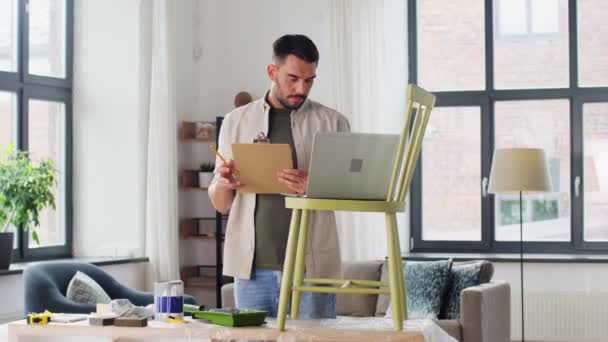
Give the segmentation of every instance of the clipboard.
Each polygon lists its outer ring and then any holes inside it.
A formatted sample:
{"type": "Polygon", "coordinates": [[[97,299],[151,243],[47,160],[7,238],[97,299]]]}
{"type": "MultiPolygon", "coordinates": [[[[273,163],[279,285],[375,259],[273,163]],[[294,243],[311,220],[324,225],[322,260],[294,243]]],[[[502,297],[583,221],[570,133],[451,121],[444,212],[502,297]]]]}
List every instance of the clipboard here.
{"type": "Polygon", "coordinates": [[[238,189],[239,192],[246,193],[271,194],[288,193],[294,193],[288,187],[278,181],[277,172],[286,168],[293,168],[293,164],[291,150],[289,144],[251,143],[244,144],[240,143],[234,143],[231,145],[234,162],[238,172],[238,180],[244,185],[238,189]]]}

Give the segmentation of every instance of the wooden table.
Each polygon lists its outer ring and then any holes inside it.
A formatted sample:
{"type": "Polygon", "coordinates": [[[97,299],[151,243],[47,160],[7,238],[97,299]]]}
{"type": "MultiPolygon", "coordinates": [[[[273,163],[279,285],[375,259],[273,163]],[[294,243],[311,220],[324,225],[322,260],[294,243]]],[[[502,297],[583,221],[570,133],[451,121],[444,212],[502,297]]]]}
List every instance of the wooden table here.
{"type": "Polygon", "coordinates": [[[88,325],[88,321],[66,324],[59,323],[37,326],[29,326],[23,321],[19,321],[8,324],[8,342],[19,342],[21,337],[44,337],[45,341],[53,337],[59,341],[61,337],[72,336],[86,336],[105,337],[112,341],[118,341],[122,339],[152,341],[159,338],[189,341],[211,340],[216,341],[241,340],[290,341],[296,342],[307,341],[374,341],[425,342],[424,335],[420,329],[405,324],[404,331],[396,332],[392,330],[392,321],[384,319],[370,318],[349,318],[345,321],[341,318],[335,320],[287,321],[286,331],[280,332],[276,330],[275,320],[269,320],[267,325],[262,327],[230,328],[195,322],[184,324],[172,324],[150,321],[148,327],[142,328],[134,328],[107,326],[103,327],[88,325]]]}

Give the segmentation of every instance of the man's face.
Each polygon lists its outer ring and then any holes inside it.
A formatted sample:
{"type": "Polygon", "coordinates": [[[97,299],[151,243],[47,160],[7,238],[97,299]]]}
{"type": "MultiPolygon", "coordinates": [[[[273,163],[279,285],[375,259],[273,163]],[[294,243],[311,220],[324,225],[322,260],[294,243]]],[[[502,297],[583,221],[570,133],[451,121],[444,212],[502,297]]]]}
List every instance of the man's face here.
{"type": "Polygon", "coordinates": [[[277,61],[277,64],[270,64],[268,67],[268,74],[272,82],[270,91],[270,95],[280,103],[285,109],[297,110],[305,101],[312,87],[314,79],[316,76],[316,64],[305,61],[293,55],[288,55],[283,61],[277,61]]]}

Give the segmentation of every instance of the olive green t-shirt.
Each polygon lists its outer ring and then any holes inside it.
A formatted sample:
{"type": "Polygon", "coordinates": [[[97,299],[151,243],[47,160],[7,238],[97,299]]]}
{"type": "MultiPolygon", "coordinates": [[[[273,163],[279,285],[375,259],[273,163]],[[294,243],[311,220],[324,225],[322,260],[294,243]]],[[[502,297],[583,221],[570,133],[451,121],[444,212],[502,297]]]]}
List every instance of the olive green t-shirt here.
{"type": "MultiPolygon", "coordinates": [[[[285,208],[285,196],[277,194],[258,194],[256,198],[255,221],[255,251],[254,264],[255,268],[263,269],[282,270],[286,247],[291,217],[291,209],[285,208]]],[[[297,167],[296,151],[291,128],[291,110],[287,109],[271,109],[269,113],[269,129],[267,135],[271,143],[290,144],[295,169],[297,167]]]]}

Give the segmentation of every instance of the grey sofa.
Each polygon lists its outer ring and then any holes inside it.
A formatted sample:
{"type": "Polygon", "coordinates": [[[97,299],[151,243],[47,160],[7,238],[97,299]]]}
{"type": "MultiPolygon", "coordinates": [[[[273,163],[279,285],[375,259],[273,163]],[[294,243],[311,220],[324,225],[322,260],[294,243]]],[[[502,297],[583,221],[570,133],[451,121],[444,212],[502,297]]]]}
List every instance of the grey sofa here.
{"type": "MultiPolygon", "coordinates": [[[[49,261],[32,264],[25,268],[23,275],[25,291],[25,312],[42,312],[47,309],[52,312],[73,313],[88,313],[96,311],[96,305],[77,303],[66,298],[66,293],[69,282],[76,272],[80,271],[86,274],[94,280],[101,286],[111,299],[127,298],[135,305],[144,306],[154,303],[154,297],[152,293],[137,291],[124,286],[98,267],[89,263],[70,261],[49,261]]],[[[197,304],[193,296],[184,295],[184,303],[197,304]]]]}
{"type": "MultiPolygon", "coordinates": [[[[508,283],[490,281],[493,271],[492,263],[487,263],[491,266],[485,284],[467,288],[461,292],[460,303],[460,320],[436,320],[437,324],[455,339],[461,342],[510,342],[510,287],[508,283]]],[[[365,296],[357,295],[337,295],[337,314],[344,316],[384,316],[390,301],[390,297],[383,295],[369,295],[365,296]]],[[[358,279],[387,281],[388,275],[386,264],[380,261],[372,261],[369,262],[344,263],[342,269],[343,279],[358,279]]],[[[224,307],[234,307],[234,295],[233,284],[227,284],[222,287],[222,302],[224,307]]]]}

